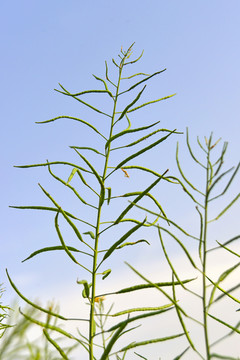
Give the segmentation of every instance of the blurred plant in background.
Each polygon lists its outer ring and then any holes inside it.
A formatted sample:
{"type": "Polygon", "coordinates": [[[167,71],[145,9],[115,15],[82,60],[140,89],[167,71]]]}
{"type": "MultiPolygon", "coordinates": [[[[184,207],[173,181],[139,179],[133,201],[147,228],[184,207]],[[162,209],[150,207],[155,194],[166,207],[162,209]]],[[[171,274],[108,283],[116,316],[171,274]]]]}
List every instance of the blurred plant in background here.
{"type": "MultiPolygon", "coordinates": [[[[11,327],[10,326],[6,321],[8,320],[10,309],[11,311],[11,308],[7,306],[2,305],[2,302],[0,302],[0,339],[2,338],[7,328],[11,327]]],[[[0,284],[0,299],[1,299],[3,295],[4,289],[2,288],[3,284],[0,284]]]]}
{"type": "MultiPolygon", "coordinates": [[[[240,161],[237,166],[223,171],[223,166],[228,144],[224,142],[220,155],[215,155],[214,150],[221,139],[213,142],[213,133],[201,143],[197,136],[197,143],[205,158],[204,163],[200,158],[199,154],[195,156],[189,141],[188,128],[186,134],[186,142],[188,151],[192,159],[203,172],[203,176],[199,177],[198,181],[200,185],[195,185],[183,171],[179,159],[179,147],[177,143],[176,159],[181,178],[169,176],[168,180],[180,186],[184,192],[193,202],[199,218],[199,236],[193,235],[184,229],[181,224],[177,224],[170,219],[171,228],[157,224],[153,224],[157,229],[159,238],[163,253],[172,273],[172,296],[178,318],[186,337],[189,347],[184,352],[190,349],[200,358],[209,360],[213,358],[226,359],[234,359],[228,356],[228,349],[224,355],[214,351],[217,345],[232,336],[240,334],[240,321],[234,319],[235,323],[229,320],[229,315],[225,320],[221,319],[221,315],[225,314],[225,308],[231,306],[231,302],[240,304],[240,299],[232,294],[240,288],[239,282],[226,289],[221,284],[240,268],[240,261],[235,261],[240,255],[228,246],[234,245],[240,238],[240,234],[222,243],[209,237],[209,229],[211,224],[216,222],[225,215],[240,197],[240,192],[228,203],[224,205],[220,202],[223,207],[221,211],[218,206],[212,207],[213,203],[219,201],[228,191],[240,168],[240,161]],[[186,261],[192,268],[192,274],[200,276],[201,280],[198,291],[191,289],[192,282],[188,287],[181,280],[181,276],[175,266],[169,254],[168,248],[172,241],[176,242],[179,247],[179,251],[185,253],[186,261]],[[197,317],[191,314],[191,308],[184,309],[186,297],[181,301],[177,296],[178,291],[174,284],[175,279],[181,284],[181,288],[192,298],[192,305],[196,304],[198,311],[197,317]],[[202,329],[205,351],[198,346],[192,338],[191,332],[188,328],[189,320],[194,322],[202,329]],[[229,331],[220,337],[211,330],[212,319],[229,331]],[[208,269],[214,264],[220,264],[221,273],[215,281],[208,269]],[[224,269],[226,251],[233,255],[231,267],[224,269]],[[198,259],[194,254],[195,250],[189,250],[189,240],[197,245],[198,251],[198,259]],[[215,305],[224,300],[226,301],[217,310],[220,314],[216,315],[215,305]],[[212,216],[212,211],[218,209],[217,215],[212,216]],[[221,250],[225,251],[220,257],[221,250]],[[230,178],[224,181],[230,174],[230,178]]],[[[158,214],[147,208],[134,205],[152,215],[158,214]]],[[[151,281],[147,279],[135,269],[129,265],[139,276],[151,285],[151,281]]],[[[187,169],[191,174],[193,169],[187,169]]],[[[164,294],[169,298],[170,294],[164,294]]],[[[162,292],[161,288],[157,289],[162,292]]]]}
{"type": "MultiPolygon", "coordinates": [[[[29,306],[25,307],[23,312],[16,304],[12,306],[12,311],[11,316],[8,316],[7,329],[0,343],[0,360],[16,360],[20,359],[27,360],[59,360],[59,353],[56,347],[57,347],[66,339],[60,334],[53,340],[51,336],[57,324],[57,320],[54,318],[52,322],[51,316],[47,315],[47,320],[44,321],[47,327],[43,328],[42,332],[33,333],[33,324],[41,324],[44,320],[39,312],[35,309],[29,306]]],[[[62,346],[65,353],[69,356],[71,352],[75,349],[78,344],[77,343],[71,347],[67,346],[65,342],[62,346]]],[[[48,307],[57,311],[59,309],[52,304],[48,307]]]]}

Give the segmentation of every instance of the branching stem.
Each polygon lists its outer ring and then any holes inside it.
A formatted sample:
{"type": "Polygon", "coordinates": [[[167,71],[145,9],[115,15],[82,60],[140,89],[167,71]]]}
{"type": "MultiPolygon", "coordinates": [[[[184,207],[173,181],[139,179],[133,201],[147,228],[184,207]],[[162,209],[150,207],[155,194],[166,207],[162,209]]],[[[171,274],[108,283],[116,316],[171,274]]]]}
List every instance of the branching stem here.
{"type": "Polygon", "coordinates": [[[208,214],[208,200],[210,181],[210,170],[209,166],[210,162],[210,147],[208,146],[207,160],[206,177],[205,203],[204,210],[204,220],[203,241],[203,257],[202,270],[203,268],[202,275],[202,297],[203,317],[204,331],[204,335],[206,354],[206,360],[210,360],[210,351],[208,335],[207,312],[207,299],[206,278],[207,256],[207,236],[208,214]]]}
{"type": "MultiPolygon", "coordinates": [[[[94,257],[93,261],[92,276],[91,298],[90,309],[90,316],[89,339],[89,360],[93,360],[93,348],[94,326],[94,318],[95,312],[94,301],[96,294],[95,295],[96,287],[96,279],[97,265],[98,247],[100,234],[101,214],[102,205],[103,205],[101,198],[100,197],[99,202],[96,227],[95,236],[94,257]]],[[[119,66],[119,71],[118,82],[114,99],[113,114],[112,112],[110,131],[109,136],[109,140],[112,136],[113,128],[115,119],[117,102],[118,98],[122,71],[124,63],[126,56],[125,55],[119,66]]],[[[104,168],[102,176],[103,185],[105,185],[105,181],[108,167],[108,163],[111,149],[111,142],[109,142],[109,145],[106,150],[106,155],[104,168]]]]}

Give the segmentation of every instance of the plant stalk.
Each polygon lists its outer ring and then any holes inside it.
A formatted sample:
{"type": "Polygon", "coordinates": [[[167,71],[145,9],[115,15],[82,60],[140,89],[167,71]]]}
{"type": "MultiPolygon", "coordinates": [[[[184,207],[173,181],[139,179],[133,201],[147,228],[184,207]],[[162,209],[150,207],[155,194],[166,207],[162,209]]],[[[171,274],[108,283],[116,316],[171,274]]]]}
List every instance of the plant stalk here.
{"type": "Polygon", "coordinates": [[[203,315],[204,333],[204,337],[206,353],[206,360],[210,360],[210,351],[208,335],[207,312],[207,298],[206,279],[207,255],[207,241],[208,207],[209,186],[210,178],[210,171],[209,167],[210,159],[210,143],[209,141],[208,148],[207,158],[206,179],[205,201],[204,210],[204,222],[203,243],[203,265],[202,263],[203,268],[202,277],[202,299],[203,315]]]}
{"type": "MultiPolygon", "coordinates": [[[[101,203],[101,197],[99,201],[96,226],[95,239],[94,253],[92,273],[92,285],[91,289],[90,310],[90,315],[89,338],[89,360],[94,360],[93,349],[94,327],[95,306],[96,286],[97,259],[98,255],[98,248],[100,233],[100,227],[101,211],[103,203],[101,203]]],[[[121,80],[121,75],[124,63],[125,57],[126,59],[127,53],[122,60],[120,64],[119,69],[118,83],[116,88],[116,92],[114,100],[113,113],[112,112],[110,131],[108,141],[112,136],[114,123],[116,111],[117,101],[119,93],[120,82],[121,80]]],[[[102,178],[103,184],[105,187],[105,180],[107,172],[109,157],[111,149],[111,141],[106,151],[106,156],[104,168],[102,178]]]]}

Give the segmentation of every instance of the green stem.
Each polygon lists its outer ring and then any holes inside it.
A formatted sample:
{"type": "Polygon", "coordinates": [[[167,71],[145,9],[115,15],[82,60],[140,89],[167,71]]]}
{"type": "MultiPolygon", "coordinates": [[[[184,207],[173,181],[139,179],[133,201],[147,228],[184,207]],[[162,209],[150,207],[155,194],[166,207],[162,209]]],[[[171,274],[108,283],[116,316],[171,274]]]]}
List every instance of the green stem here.
{"type": "MultiPolygon", "coordinates": [[[[97,268],[98,246],[100,234],[101,212],[102,206],[103,204],[100,197],[99,201],[97,217],[95,237],[94,256],[93,260],[92,277],[91,297],[90,302],[90,315],[89,338],[89,360],[94,360],[93,347],[94,327],[94,323],[95,309],[94,304],[96,288],[96,276],[97,268]]],[[[114,99],[113,114],[112,112],[110,131],[108,141],[112,137],[113,127],[115,118],[117,102],[119,91],[122,70],[126,56],[125,55],[120,64],[119,69],[119,73],[118,82],[116,90],[116,94],[114,99]]],[[[104,168],[102,178],[103,184],[105,188],[105,180],[107,171],[110,152],[111,142],[110,142],[108,147],[106,151],[106,155],[104,168]]]]}
{"type": "Polygon", "coordinates": [[[208,212],[208,202],[209,190],[210,174],[210,170],[209,166],[210,162],[210,143],[208,146],[207,160],[206,177],[205,203],[204,210],[204,222],[203,243],[203,262],[202,267],[203,265],[202,280],[202,299],[203,313],[204,335],[205,344],[206,352],[206,360],[210,360],[210,351],[208,335],[207,312],[207,298],[206,279],[207,255],[207,234],[208,212]]]}

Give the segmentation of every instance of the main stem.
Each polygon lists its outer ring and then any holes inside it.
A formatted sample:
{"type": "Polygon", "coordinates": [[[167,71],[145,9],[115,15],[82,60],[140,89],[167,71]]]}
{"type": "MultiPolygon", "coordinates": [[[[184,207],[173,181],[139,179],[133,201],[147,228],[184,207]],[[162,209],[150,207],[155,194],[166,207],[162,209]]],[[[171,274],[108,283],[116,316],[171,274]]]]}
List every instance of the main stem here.
{"type": "MultiPolygon", "coordinates": [[[[94,319],[95,311],[94,306],[96,286],[96,276],[97,266],[98,250],[99,236],[101,213],[103,203],[101,203],[101,199],[99,199],[97,218],[95,236],[94,256],[93,260],[92,275],[91,300],[90,298],[90,310],[89,341],[89,360],[94,360],[93,348],[94,328],[95,328],[94,323],[94,319]]],[[[110,131],[109,136],[109,140],[112,136],[113,128],[115,118],[117,102],[119,91],[122,70],[126,56],[125,55],[119,66],[119,72],[118,83],[116,88],[116,92],[114,100],[113,113],[112,112],[110,131]]],[[[103,184],[105,188],[105,180],[107,171],[110,152],[111,142],[106,150],[106,155],[104,168],[102,178],[103,184]]]]}
{"type": "Polygon", "coordinates": [[[208,205],[209,187],[210,177],[209,175],[210,171],[209,167],[210,159],[210,144],[208,147],[207,161],[206,178],[205,203],[204,209],[204,224],[203,245],[203,263],[202,284],[202,300],[203,312],[204,334],[205,343],[206,355],[206,360],[210,360],[210,352],[208,335],[207,314],[207,304],[206,283],[206,277],[207,255],[207,234],[208,212],[208,205]]]}

